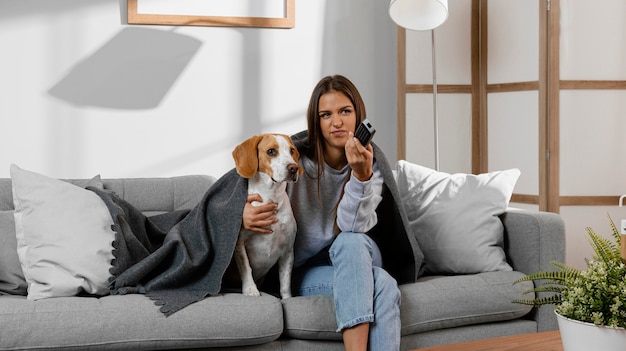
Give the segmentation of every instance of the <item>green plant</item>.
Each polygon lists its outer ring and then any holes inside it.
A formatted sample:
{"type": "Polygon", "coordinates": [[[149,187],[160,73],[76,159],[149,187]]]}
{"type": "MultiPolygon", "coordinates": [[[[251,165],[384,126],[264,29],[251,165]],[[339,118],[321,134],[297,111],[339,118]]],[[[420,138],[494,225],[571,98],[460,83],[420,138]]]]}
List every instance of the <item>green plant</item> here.
{"type": "Polygon", "coordinates": [[[536,282],[535,288],[526,293],[555,293],[546,297],[540,297],[530,300],[517,300],[513,302],[539,307],[548,304],[554,304],[556,312],[565,317],[576,320],[612,327],[619,327],[626,328],[626,266],[620,251],[621,236],[612,219],[608,216],[615,242],[601,236],[590,227],[586,228],[589,241],[595,253],[592,260],[586,259],[587,269],[582,271],[559,262],[550,262],[559,270],[555,271],[543,271],[528,275],[515,282],[532,281],[536,282]]]}

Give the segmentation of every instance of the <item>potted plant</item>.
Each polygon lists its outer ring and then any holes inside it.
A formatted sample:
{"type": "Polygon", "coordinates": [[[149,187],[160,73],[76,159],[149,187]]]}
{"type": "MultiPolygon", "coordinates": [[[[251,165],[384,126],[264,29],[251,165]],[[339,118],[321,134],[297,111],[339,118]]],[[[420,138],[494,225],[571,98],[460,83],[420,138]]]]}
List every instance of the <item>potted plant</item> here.
{"type": "Polygon", "coordinates": [[[558,270],[554,271],[543,271],[528,275],[518,281],[536,281],[535,288],[529,291],[539,293],[554,293],[547,296],[526,300],[518,300],[514,302],[538,307],[549,304],[554,305],[565,351],[594,349],[607,351],[612,350],[623,350],[626,343],[626,257],[625,235],[621,235],[609,215],[609,221],[614,241],[602,237],[591,228],[586,228],[589,241],[596,254],[591,260],[587,259],[587,269],[581,270],[571,267],[559,262],[551,262],[558,270]],[[597,337],[587,335],[587,331],[601,334],[597,337]]]}

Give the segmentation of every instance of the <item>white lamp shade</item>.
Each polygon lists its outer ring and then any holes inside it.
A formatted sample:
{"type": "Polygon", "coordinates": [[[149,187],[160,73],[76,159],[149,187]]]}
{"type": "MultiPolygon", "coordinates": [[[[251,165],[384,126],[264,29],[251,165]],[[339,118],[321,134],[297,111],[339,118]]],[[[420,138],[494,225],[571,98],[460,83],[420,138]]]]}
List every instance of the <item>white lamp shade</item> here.
{"type": "Polygon", "coordinates": [[[448,16],[448,0],[391,0],[389,8],[389,15],[396,24],[407,29],[414,30],[430,30],[435,28],[445,22],[448,16]]]}

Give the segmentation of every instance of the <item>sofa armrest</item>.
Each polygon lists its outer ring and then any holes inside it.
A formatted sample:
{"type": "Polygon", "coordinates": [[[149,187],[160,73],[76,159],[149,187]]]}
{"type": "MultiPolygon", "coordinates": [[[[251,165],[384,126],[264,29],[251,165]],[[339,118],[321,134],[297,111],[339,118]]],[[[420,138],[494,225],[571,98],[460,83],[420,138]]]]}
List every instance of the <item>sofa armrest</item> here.
{"type": "MultiPolygon", "coordinates": [[[[509,209],[500,217],[504,225],[504,246],[507,258],[514,270],[529,274],[539,271],[545,271],[556,270],[550,263],[552,261],[565,262],[565,233],[564,224],[561,216],[555,213],[516,209],[509,209]]],[[[553,330],[557,330],[557,323],[552,306],[545,306],[533,309],[529,317],[538,322],[538,332],[553,330]]]]}

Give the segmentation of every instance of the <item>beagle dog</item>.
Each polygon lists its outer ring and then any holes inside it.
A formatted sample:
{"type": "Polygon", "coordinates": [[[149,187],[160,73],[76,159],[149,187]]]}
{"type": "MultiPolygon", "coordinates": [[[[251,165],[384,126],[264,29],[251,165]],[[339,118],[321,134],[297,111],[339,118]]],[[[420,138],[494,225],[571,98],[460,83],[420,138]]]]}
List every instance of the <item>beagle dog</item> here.
{"type": "Polygon", "coordinates": [[[296,223],[286,191],[287,182],[295,182],[304,170],[298,163],[299,154],[289,136],[281,134],[264,134],[254,136],[240,144],[233,150],[232,154],[235,161],[237,174],[248,179],[248,194],[259,194],[263,201],[251,203],[255,206],[273,202],[277,204],[277,222],[271,225],[272,234],[264,234],[252,232],[244,229],[240,231],[234,254],[236,263],[242,283],[242,293],[247,296],[260,296],[256,283],[263,279],[270,269],[278,262],[281,299],[291,297],[291,276],[294,258],[293,248],[296,232],[296,223]]]}

